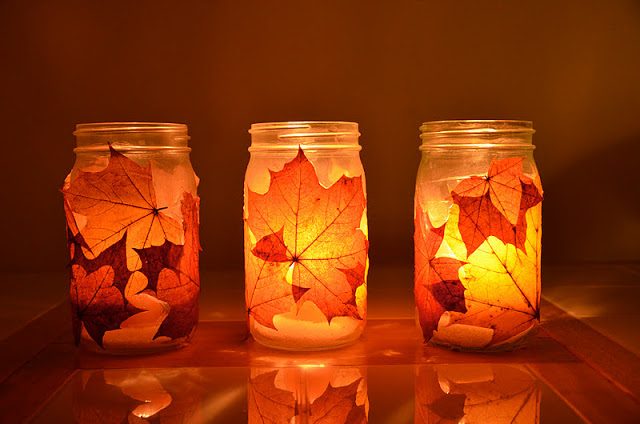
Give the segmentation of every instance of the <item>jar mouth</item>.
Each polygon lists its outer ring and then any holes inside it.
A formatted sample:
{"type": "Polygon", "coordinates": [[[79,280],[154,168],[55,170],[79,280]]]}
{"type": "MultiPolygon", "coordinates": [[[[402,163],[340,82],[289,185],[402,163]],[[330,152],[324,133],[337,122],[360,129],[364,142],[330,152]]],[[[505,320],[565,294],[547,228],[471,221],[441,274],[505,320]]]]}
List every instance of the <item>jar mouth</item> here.
{"type": "Polygon", "coordinates": [[[296,149],[302,147],[315,150],[326,149],[342,149],[361,150],[357,140],[360,135],[358,123],[345,121],[284,121],[278,122],[253,123],[248,131],[252,137],[252,144],[248,151],[296,149]]]}
{"type": "Polygon", "coordinates": [[[131,122],[108,122],[86,123],[76,124],[76,129],[73,134],[76,135],[87,135],[96,133],[100,134],[113,133],[128,133],[153,132],[176,133],[187,133],[188,129],[186,124],[175,123],[141,122],[133,121],[131,122]]]}
{"type": "Polygon", "coordinates": [[[85,123],[77,124],[74,133],[78,146],[73,150],[77,153],[103,152],[108,151],[110,146],[117,150],[133,152],[138,151],[152,151],[156,150],[177,151],[190,151],[188,144],[188,128],[186,124],[149,122],[101,122],[97,123],[85,123]]]}
{"type": "Polygon", "coordinates": [[[533,149],[532,136],[535,132],[532,121],[520,120],[441,120],[424,122],[420,127],[420,137],[422,141],[421,150],[433,148],[456,147],[470,147],[477,148],[488,147],[533,149]]]}
{"type": "Polygon", "coordinates": [[[311,137],[325,136],[348,135],[359,136],[358,123],[345,121],[283,121],[281,122],[274,122],[256,123],[252,124],[249,133],[256,134],[269,131],[279,133],[278,138],[311,137]]]}

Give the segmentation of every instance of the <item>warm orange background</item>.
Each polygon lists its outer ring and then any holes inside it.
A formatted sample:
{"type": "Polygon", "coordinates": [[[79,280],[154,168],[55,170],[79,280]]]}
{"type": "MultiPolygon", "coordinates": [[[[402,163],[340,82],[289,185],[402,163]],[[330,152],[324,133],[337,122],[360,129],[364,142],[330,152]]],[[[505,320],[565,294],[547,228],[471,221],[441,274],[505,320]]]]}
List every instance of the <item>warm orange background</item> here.
{"type": "Polygon", "coordinates": [[[52,270],[64,268],[67,258],[60,186],[73,161],[73,125],[78,122],[132,120],[185,122],[191,129],[194,165],[201,176],[203,268],[239,267],[242,261],[242,179],[248,156],[248,126],[253,122],[276,120],[352,120],[361,123],[364,166],[367,171],[372,264],[412,262],[412,189],[419,159],[417,126],[424,120],[455,118],[514,118],[534,120],[536,155],[546,191],[544,211],[544,259],[549,262],[593,260],[640,260],[640,2],[634,0],[510,1],[248,1],[170,2],[151,1],[4,1],[0,3],[2,157],[3,195],[1,225],[0,270],[52,270]]]}

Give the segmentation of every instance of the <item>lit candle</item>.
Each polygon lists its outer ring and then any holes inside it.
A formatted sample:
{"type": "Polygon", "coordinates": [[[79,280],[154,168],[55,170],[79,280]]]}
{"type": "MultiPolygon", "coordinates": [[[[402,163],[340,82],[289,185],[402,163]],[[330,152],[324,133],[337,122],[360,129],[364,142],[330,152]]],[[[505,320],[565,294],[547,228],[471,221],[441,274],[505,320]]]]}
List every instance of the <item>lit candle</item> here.
{"type": "Polygon", "coordinates": [[[541,223],[542,188],[532,155],[531,123],[515,121],[447,121],[423,124],[423,156],[416,185],[415,214],[415,291],[417,309],[425,340],[459,349],[510,349],[539,322],[541,223]]]}
{"type": "Polygon", "coordinates": [[[337,122],[292,122],[286,123],[254,124],[252,130],[251,159],[246,173],[244,218],[245,224],[245,251],[246,303],[251,333],[257,341],[272,347],[295,350],[323,349],[345,345],[358,338],[364,327],[366,316],[366,278],[368,263],[368,248],[364,175],[359,156],[357,124],[337,122]]]}

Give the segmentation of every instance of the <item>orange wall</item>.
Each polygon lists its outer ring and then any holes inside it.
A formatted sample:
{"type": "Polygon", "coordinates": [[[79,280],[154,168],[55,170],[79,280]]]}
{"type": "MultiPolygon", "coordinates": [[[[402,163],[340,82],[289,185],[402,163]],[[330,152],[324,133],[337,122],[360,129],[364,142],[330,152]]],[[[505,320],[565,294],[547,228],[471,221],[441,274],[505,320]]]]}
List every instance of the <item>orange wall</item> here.
{"type": "Polygon", "coordinates": [[[251,122],[306,119],[353,120],[361,124],[364,163],[368,179],[372,263],[412,262],[412,202],[415,173],[419,161],[417,127],[424,120],[455,118],[518,118],[534,120],[536,153],[546,191],[544,214],[544,257],[547,262],[594,260],[640,260],[640,3],[633,0],[536,1],[237,1],[179,2],[135,1],[88,2],[84,1],[34,2],[4,0],[0,5],[0,70],[4,197],[1,221],[0,270],[53,270],[66,265],[64,221],[59,186],[73,162],[73,125],[78,122],[132,120],[187,122],[192,136],[193,162],[201,177],[203,266],[208,269],[242,264],[242,183],[249,141],[247,130],[251,122]]]}

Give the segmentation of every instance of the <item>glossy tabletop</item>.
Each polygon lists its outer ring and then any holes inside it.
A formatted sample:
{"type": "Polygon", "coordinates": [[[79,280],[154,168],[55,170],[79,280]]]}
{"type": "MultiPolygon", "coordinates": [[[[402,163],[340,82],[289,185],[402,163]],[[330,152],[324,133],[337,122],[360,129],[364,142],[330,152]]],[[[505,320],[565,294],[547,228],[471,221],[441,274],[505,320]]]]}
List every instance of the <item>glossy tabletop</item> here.
{"type": "Polygon", "coordinates": [[[51,292],[11,316],[11,300],[3,299],[7,304],[0,374],[0,422],[150,423],[155,422],[216,423],[270,422],[375,423],[509,423],[636,422],[640,414],[640,368],[637,323],[640,315],[632,305],[632,299],[640,290],[640,267],[633,264],[547,268],[544,274],[543,323],[526,347],[513,352],[486,354],[460,353],[424,345],[414,320],[410,267],[372,269],[369,285],[370,320],[362,340],[343,349],[311,353],[278,352],[258,345],[248,337],[244,317],[241,273],[204,273],[201,322],[190,347],[153,356],[124,357],[104,356],[76,350],[70,339],[68,309],[64,300],[64,276],[10,276],[35,286],[50,277],[51,292]]]}

